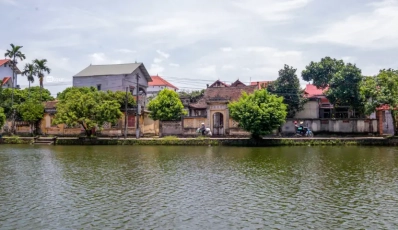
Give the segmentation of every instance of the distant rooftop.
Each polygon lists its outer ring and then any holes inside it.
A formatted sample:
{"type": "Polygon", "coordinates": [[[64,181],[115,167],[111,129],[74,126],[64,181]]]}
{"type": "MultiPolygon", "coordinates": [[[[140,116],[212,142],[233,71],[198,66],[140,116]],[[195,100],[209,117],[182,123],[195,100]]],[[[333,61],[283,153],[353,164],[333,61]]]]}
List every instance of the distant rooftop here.
{"type": "Polygon", "coordinates": [[[80,77],[99,76],[105,76],[120,75],[131,74],[138,68],[140,68],[143,73],[148,81],[152,81],[143,63],[128,63],[124,64],[118,64],[96,65],[90,65],[80,72],[75,75],[74,77],[80,77]]]}

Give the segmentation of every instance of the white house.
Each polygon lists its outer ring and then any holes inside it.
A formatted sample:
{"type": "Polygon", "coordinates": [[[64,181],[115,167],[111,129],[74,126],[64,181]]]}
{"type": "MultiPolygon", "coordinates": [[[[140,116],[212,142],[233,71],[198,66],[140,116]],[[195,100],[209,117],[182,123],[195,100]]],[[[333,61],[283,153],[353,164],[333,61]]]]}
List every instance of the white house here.
{"type": "Polygon", "coordinates": [[[146,97],[148,85],[152,80],[145,67],[143,63],[128,63],[126,64],[120,64],[98,65],[90,65],[86,68],[80,72],[73,76],[73,87],[95,87],[99,90],[108,91],[106,90],[117,91],[125,91],[126,87],[135,97],[137,90],[137,75],[139,76],[138,83],[139,92],[140,98],[143,98],[146,102],[146,97]]]}
{"type": "MultiPolygon", "coordinates": [[[[10,59],[0,59],[0,79],[3,83],[2,87],[5,88],[10,88],[12,87],[13,79],[12,80],[13,74],[13,66],[10,59]]],[[[14,86],[15,88],[19,88],[17,84],[17,80],[18,74],[21,74],[21,72],[16,66],[15,69],[15,79],[14,86]]]]}
{"type": "Polygon", "coordinates": [[[150,96],[156,96],[161,90],[166,88],[169,89],[176,91],[178,90],[178,88],[159,76],[151,76],[152,82],[149,82],[149,86],[147,91],[147,95],[150,96]]]}

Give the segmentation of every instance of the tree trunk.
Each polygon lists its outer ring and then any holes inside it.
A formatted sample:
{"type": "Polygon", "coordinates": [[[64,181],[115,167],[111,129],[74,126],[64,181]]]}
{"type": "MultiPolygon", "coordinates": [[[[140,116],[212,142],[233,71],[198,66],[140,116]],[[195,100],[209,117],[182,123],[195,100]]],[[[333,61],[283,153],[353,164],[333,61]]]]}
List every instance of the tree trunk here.
{"type": "Polygon", "coordinates": [[[88,129],[84,124],[81,124],[85,131],[87,137],[91,137],[92,133],[92,129],[88,129]]]}

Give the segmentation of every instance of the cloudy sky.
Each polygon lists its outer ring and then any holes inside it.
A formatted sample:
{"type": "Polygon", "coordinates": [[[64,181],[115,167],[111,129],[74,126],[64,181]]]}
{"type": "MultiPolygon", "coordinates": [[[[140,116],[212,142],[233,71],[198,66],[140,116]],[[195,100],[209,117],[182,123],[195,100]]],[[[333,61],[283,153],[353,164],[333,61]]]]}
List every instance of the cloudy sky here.
{"type": "MultiPolygon", "coordinates": [[[[2,32],[0,39],[0,55],[13,43],[22,46],[28,62],[36,58],[46,58],[51,69],[52,83],[45,81],[45,86],[54,94],[71,85],[72,76],[91,64],[99,64],[143,62],[151,75],[158,74],[182,89],[198,89],[218,79],[228,83],[239,79],[244,82],[276,79],[279,71],[285,63],[297,68],[299,77],[303,68],[311,61],[319,61],[322,57],[329,56],[357,64],[365,75],[374,75],[382,68],[398,68],[398,0],[201,0],[137,0],[133,1],[75,0],[62,1],[40,0],[0,0],[0,9],[2,32]]],[[[27,81],[21,77],[19,84],[23,87],[27,86],[27,81]]]]}

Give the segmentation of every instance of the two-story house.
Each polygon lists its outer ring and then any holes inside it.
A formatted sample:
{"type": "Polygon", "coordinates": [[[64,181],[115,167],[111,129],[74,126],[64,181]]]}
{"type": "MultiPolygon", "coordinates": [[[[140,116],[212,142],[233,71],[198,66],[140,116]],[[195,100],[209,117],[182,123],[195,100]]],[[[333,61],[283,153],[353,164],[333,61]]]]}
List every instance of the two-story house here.
{"type": "Polygon", "coordinates": [[[0,59],[0,79],[2,82],[2,87],[5,88],[12,88],[12,86],[14,83],[14,88],[19,88],[19,86],[17,84],[17,80],[18,74],[21,74],[21,72],[17,67],[13,65],[10,59],[0,59]],[[13,80],[13,70],[15,67],[15,78],[13,83],[13,80]]]}
{"type": "Polygon", "coordinates": [[[161,90],[166,88],[169,89],[176,91],[178,90],[178,88],[163,78],[157,75],[158,76],[151,76],[152,82],[149,82],[149,85],[147,91],[147,96],[156,96],[161,90]]]}
{"type": "Polygon", "coordinates": [[[106,90],[115,91],[126,91],[126,88],[133,96],[137,96],[137,89],[139,93],[139,103],[145,107],[148,83],[153,81],[148,73],[148,72],[143,63],[129,63],[125,64],[119,64],[97,65],[90,65],[86,68],[78,73],[73,77],[73,87],[95,87],[99,90],[108,91],[106,90]],[[138,89],[137,86],[137,75],[138,77],[138,89]]]}

